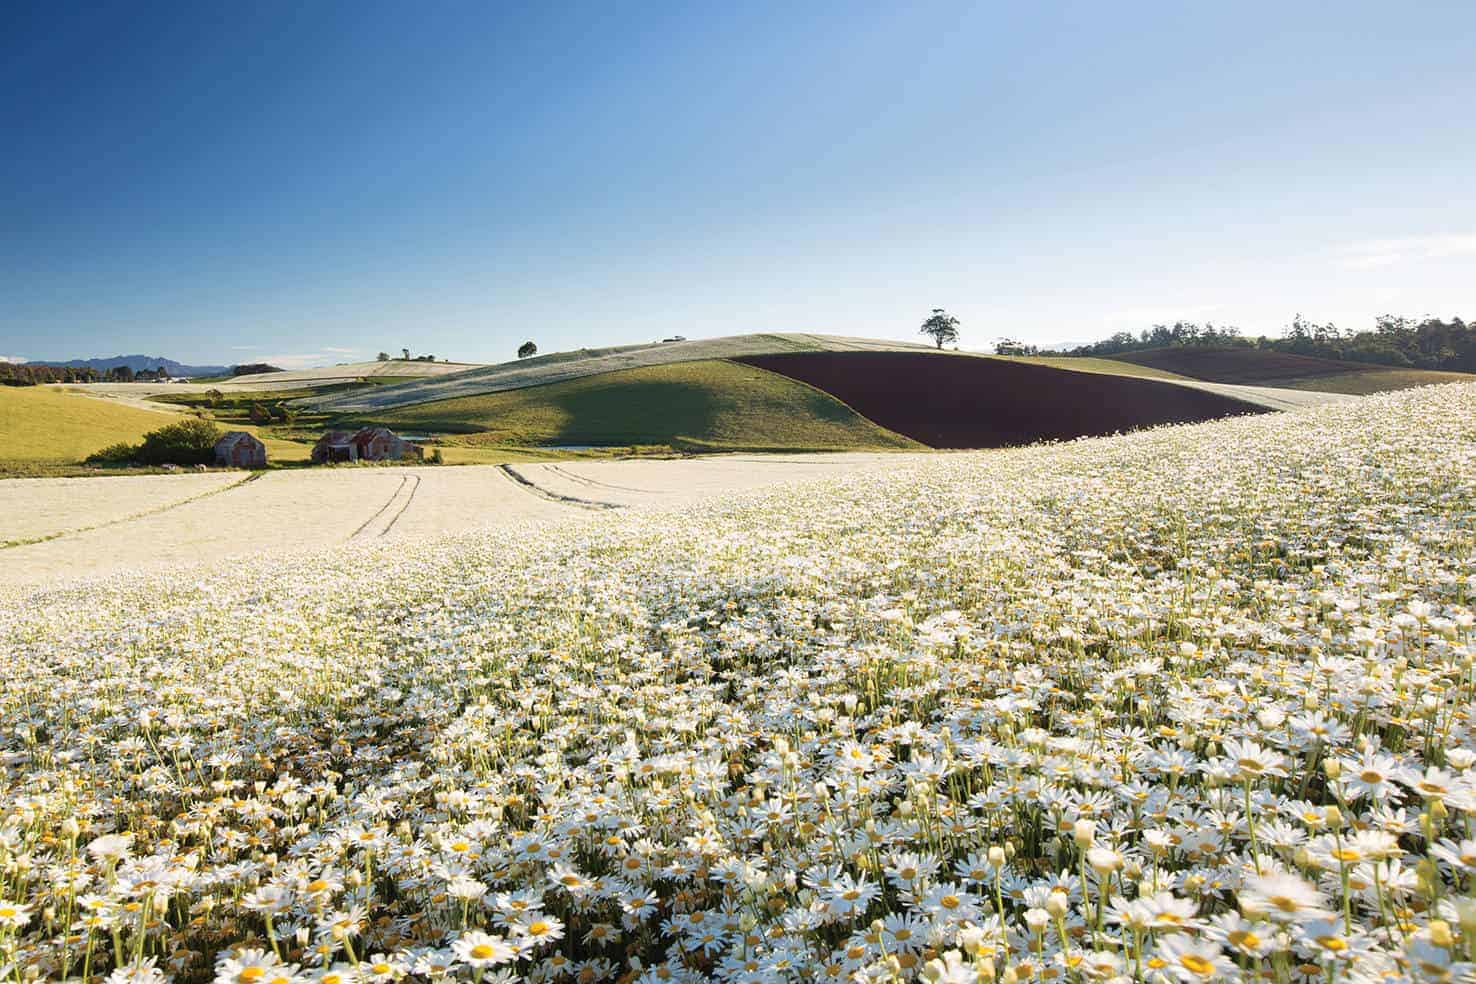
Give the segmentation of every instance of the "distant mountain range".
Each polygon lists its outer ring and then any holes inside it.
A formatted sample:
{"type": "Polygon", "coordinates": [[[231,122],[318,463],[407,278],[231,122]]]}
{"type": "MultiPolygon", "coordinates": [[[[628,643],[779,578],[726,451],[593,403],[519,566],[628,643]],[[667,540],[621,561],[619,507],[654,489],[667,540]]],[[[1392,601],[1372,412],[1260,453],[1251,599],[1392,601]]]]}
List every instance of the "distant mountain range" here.
{"type": "Polygon", "coordinates": [[[165,368],[171,376],[212,376],[228,374],[232,369],[228,366],[207,366],[187,365],[164,357],[133,354],[106,358],[59,360],[30,360],[34,364],[96,369],[100,374],[121,366],[127,366],[135,372],[143,370],[157,370],[161,367],[165,368]]]}

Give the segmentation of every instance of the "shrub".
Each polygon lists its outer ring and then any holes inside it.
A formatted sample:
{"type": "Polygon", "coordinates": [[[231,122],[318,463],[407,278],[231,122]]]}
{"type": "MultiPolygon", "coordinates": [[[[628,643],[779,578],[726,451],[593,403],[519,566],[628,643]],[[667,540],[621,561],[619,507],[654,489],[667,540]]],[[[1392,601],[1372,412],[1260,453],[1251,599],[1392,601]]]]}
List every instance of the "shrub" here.
{"type": "Polygon", "coordinates": [[[143,443],[137,450],[137,459],[145,464],[158,465],[169,463],[181,465],[208,464],[213,460],[213,447],[222,434],[212,421],[196,418],[190,418],[158,429],[145,435],[143,443]]]}
{"type": "Polygon", "coordinates": [[[84,463],[93,464],[120,464],[132,461],[138,457],[139,447],[125,442],[119,442],[108,446],[87,456],[84,463]]]}

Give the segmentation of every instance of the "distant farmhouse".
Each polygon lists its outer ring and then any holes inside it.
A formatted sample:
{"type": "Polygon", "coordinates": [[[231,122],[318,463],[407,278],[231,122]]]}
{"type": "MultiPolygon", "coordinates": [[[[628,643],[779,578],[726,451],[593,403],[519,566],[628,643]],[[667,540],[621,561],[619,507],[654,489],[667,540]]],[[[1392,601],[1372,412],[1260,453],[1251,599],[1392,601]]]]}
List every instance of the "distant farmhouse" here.
{"type": "Polygon", "coordinates": [[[421,460],[424,456],[423,447],[403,439],[387,428],[373,428],[367,427],[356,431],[328,431],[316,442],[311,455],[312,461],[317,463],[400,460],[407,458],[421,460]]]}
{"type": "Polygon", "coordinates": [[[229,431],[220,438],[213,447],[216,464],[228,467],[253,468],[264,468],[267,462],[265,446],[261,441],[249,433],[241,431],[229,431]]]}

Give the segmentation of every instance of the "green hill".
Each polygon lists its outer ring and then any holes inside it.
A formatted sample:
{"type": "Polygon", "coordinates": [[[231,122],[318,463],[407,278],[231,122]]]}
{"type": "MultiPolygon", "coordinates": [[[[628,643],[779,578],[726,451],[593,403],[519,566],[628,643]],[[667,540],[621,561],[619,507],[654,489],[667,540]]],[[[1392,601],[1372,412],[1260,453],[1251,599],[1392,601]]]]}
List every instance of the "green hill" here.
{"type": "Polygon", "coordinates": [[[0,386],[0,475],[30,473],[45,466],[79,462],[88,455],[117,442],[137,442],[149,431],[178,420],[179,416],[164,412],[154,412],[117,402],[89,397],[51,386],[17,387],[0,386]]]}
{"type": "Polygon", "coordinates": [[[834,398],[803,383],[756,368],[714,360],[620,370],[546,385],[413,405],[374,414],[371,420],[412,432],[452,433],[451,443],[476,446],[605,445],[665,445],[688,450],[824,450],[916,447],[915,442],[877,426],[834,398]]]}
{"type": "Polygon", "coordinates": [[[374,413],[404,406],[494,393],[594,376],[626,369],[762,355],[800,352],[885,351],[933,351],[931,346],[916,343],[813,334],[785,333],[753,334],[560,352],[408,382],[303,400],[302,405],[330,413],[374,413]]]}

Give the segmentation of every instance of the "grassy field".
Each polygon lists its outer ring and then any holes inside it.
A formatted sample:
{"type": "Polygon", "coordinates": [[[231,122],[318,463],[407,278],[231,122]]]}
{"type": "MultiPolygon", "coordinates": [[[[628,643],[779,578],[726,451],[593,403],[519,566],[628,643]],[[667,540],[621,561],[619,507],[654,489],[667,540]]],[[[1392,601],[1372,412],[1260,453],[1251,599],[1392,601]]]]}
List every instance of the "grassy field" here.
{"type": "MultiPolygon", "coordinates": [[[[117,442],[138,443],[147,432],[180,420],[180,414],[161,407],[157,412],[121,401],[92,397],[61,387],[39,386],[35,387],[0,387],[0,478],[27,477],[54,477],[95,474],[95,470],[81,465],[87,456],[117,442]]],[[[309,446],[273,435],[269,429],[227,419],[218,421],[222,429],[244,429],[262,438],[271,463],[298,463],[308,461],[309,446]]]]}
{"type": "Polygon", "coordinates": [[[1313,357],[1262,349],[1242,348],[1224,349],[1185,347],[1155,349],[1121,354],[1109,360],[1215,383],[1277,387],[1361,395],[1447,382],[1470,381],[1474,378],[1466,374],[1394,368],[1313,357]]]}
{"type": "Polygon", "coordinates": [[[0,476],[40,474],[55,466],[79,462],[88,455],[113,443],[139,441],[145,433],[178,419],[176,415],[161,411],[153,412],[126,405],[84,397],[53,387],[0,387],[0,476]]]}
{"type": "Polygon", "coordinates": [[[411,432],[459,432],[450,443],[475,446],[598,445],[664,445],[687,450],[787,449],[802,450],[911,447],[913,442],[875,425],[830,396],[804,384],[758,369],[717,360],[631,369],[542,386],[416,405],[374,415],[374,420],[411,432]]]}

